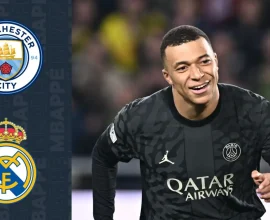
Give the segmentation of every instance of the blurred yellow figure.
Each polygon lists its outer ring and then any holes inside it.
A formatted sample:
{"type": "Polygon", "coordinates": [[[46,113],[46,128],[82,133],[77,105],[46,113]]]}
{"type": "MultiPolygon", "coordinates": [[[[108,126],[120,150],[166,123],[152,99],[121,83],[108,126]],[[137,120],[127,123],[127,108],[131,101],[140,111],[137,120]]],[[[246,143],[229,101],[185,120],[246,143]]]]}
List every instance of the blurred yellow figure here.
{"type": "Polygon", "coordinates": [[[137,55],[139,47],[141,43],[146,36],[159,27],[159,29],[164,27],[166,22],[163,16],[159,13],[153,12],[146,9],[146,2],[142,0],[118,0],[119,7],[119,11],[118,11],[107,16],[103,21],[100,28],[100,36],[103,43],[107,48],[117,66],[123,70],[131,73],[138,70],[138,59],[137,55]]]}
{"type": "Polygon", "coordinates": [[[137,34],[135,30],[132,30],[132,26],[128,24],[127,19],[120,14],[110,14],[104,21],[101,26],[100,32],[102,41],[108,49],[112,56],[114,62],[121,68],[127,71],[131,71],[135,69],[137,64],[136,59],[136,49],[138,41],[137,38],[137,34]]]}

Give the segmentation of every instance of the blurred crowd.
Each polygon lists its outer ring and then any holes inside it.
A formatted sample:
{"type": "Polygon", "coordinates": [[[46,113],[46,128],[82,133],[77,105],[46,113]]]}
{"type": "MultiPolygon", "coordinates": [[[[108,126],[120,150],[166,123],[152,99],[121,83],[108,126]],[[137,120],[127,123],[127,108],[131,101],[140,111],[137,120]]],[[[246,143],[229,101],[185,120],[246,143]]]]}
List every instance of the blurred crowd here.
{"type": "Polygon", "coordinates": [[[178,25],[187,24],[196,26],[203,30],[210,38],[219,60],[219,66],[220,82],[232,83],[246,88],[261,94],[270,100],[270,0],[264,0],[74,0],[72,37],[73,53],[73,154],[77,156],[90,156],[94,144],[98,137],[107,126],[118,111],[127,103],[139,97],[146,96],[162,88],[167,85],[161,74],[162,66],[159,49],[162,38],[168,30],[178,25]]]}

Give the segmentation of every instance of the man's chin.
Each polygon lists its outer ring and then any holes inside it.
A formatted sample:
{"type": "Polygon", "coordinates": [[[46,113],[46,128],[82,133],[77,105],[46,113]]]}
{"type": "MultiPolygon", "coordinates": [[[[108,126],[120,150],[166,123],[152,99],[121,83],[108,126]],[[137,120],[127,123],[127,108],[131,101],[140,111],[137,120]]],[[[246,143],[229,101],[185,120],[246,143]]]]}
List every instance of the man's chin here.
{"type": "Polygon", "coordinates": [[[204,95],[206,96],[198,97],[193,97],[191,100],[194,104],[199,105],[204,105],[208,104],[211,99],[212,98],[208,95],[204,95]]]}

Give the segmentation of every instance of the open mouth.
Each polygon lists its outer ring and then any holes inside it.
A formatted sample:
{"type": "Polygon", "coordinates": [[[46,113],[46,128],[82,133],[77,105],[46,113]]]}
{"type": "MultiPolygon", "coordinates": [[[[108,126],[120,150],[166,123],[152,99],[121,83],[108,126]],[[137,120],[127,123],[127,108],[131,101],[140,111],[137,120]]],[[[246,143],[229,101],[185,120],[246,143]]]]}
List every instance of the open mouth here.
{"type": "Polygon", "coordinates": [[[209,85],[210,81],[211,80],[207,80],[204,84],[198,86],[190,87],[190,89],[197,91],[201,90],[205,88],[209,85]]]}

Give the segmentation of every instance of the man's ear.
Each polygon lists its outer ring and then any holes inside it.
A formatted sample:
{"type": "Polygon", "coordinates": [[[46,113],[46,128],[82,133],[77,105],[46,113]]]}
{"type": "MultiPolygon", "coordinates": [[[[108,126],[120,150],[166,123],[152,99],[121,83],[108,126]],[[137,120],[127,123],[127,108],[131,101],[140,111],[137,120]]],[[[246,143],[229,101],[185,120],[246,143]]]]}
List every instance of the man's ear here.
{"type": "Polygon", "coordinates": [[[168,82],[169,85],[173,85],[172,79],[171,78],[167,70],[164,68],[162,71],[164,79],[168,82]]]}
{"type": "Polygon", "coordinates": [[[218,60],[217,55],[218,54],[214,53],[216,65],[216,73],[217,81],[219,81],[219,76],[218,71],[219,69],[218,64],[218,60]]]}
{"type": "Polygon", "coordinates": [[[217,68],[218,70],[218,58],[216,53],[214,53],[215,60],[216,62],[217,68]]]}

